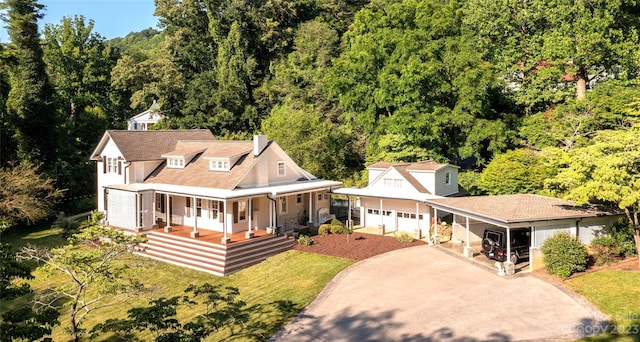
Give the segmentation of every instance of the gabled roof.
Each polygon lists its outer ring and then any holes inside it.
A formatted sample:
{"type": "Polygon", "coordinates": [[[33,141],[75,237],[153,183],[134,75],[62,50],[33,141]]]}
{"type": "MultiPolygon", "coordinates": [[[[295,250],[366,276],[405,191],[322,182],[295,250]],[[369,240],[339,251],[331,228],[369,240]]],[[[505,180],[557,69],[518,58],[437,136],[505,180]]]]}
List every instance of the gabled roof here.
{"type": "Polygon", "coordinates": [[[163,159],[162,155],[168,152],[174,151],[179,140],[203,140],[210,141],[216,139],[209,130],[203,129],[198,130],[153,130],[141,131],[119,130],[110,130],[106,131],[92,155],[90,160],[100,160],[100,154],[109,140],[113,141],[124,157],[125,161],[144,161],[159,160],[163,159]]]}
{"type": "Polygon", "coordinates": [[[153,116],[156,115],[161,118],[160,109],[160,105],[154,100],[151,106],[147,110],[136,115],[128,119],[128,121],[136,121],[136,119],[143,119],[141,118],[149,119],[153,119],[153,116]],[[146,118],[144,117],[147,116],[146,118]]]}
{"type": "MultiPolygon", "coordinates": [[[[254,167],[261,158],[271,149],[276,148],[277,144],[270,142],[264,150],[257,157],[253,153],[253,141],[233,141],[215,140],[198,142],[198,147],[205,151],[196,156],[182,169],[169,168],[164,164],[154,170],[144,182],[146,184],[165,184],[176,186],[198,187],[230,190],[235,189],[242,180],[254,167]],[[210,171],[208,158],[227,158],[237,157],[238,159],[228,171],[210,171]]],[[[308,181],[316,178],[303,172],[308,181]]]]}
{"type": "Polygon", "coordinates": [[[435,171],[448,166],[454,166],[446,163],[438,163],[434,161],[428,160],[427,161],[415,162],[377,162],[367,167],[369,169],[387,169],[394,166],[397,170],[401,168],[408,171],[435,171]]]}

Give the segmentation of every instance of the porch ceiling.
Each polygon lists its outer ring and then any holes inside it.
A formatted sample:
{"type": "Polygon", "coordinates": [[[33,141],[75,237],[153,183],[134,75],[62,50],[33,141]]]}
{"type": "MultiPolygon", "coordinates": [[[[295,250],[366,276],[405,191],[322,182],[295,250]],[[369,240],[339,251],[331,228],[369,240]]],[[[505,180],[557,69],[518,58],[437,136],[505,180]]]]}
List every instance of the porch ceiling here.
{"type": "Polygon", "coordinates": [[[225,189],[205,188],[199,187],[174,185],[170,184],[148,183],[122,184],[108,186],[105,188],[134,192],[152,191],[179,195],[223,199],[244,198],[254,196],[271,195],[276,196],[311,191],[325,190],[334,187],[340,186],[341,182],[317,179],[319,180],[309,180],[298,182],[261,187],[257,187],[231,190],[225,189]]]}
{"type": "Polygon", "coordinates": [[[550,197],[530,194],[517,194],[512,195],[478,196],[441,198],[426,200],[426,203],[437,209],[472,218],[499,226],[511,228],[532,225],[536,222],[584,218],[589,217],[609,216],[618,215],[619,213],[594,205],[575,206],[573,202],[550,197]]]}

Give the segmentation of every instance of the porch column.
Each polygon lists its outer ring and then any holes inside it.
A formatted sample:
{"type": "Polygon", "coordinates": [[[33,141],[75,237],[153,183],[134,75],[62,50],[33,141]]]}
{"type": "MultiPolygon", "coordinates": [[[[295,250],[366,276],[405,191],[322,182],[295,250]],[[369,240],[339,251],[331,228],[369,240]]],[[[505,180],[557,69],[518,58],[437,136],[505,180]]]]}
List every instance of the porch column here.
{"type": "Polygon", "coordinates": [[[429,242],[429,244],[433,245],[434,244],[439,244],[438,225],[438,217],[437,208],[434,208],[434,233],[432,237],[429,242]]]}
{"type": "Polygon", "coordinates": [[[466,221],[465,223],[466,227],[466,236],[465,241],[466,239],[466,245],[463,252],[463,255],[468,258],[473,258],[473,250],[470,245],[470,234],[469,221],[469,217],[467,216],[465,217],[466,221]]]}
{"type": "Polygon", "coordinates": [[[170,198],[169,194],[165,194],[165,202],[166,220],[167,224],[164,229],[166,233],[167,232],[169,232],[172,230],[171,223],[171,219],[170,221],[171,215],[171,211],[169,198],[170,198]]]}
{"type": "Polygon", "coordinates": [[[194,222],[193,231],[189,233],[191,238],[195,238],[199,237],[199,234],[197,230],[197,222],[198,222],[196,198],[194,195],[191,200],[192,200],[194,213],[193,212],[194,222]]]}
{"type": "Polygon", "coordinates": [[[314,192],[309,192],[309,206],[308,211],[309,209],[308,222],[308,226],[311,227],[313,226],[313,202],[315,195],[314,197],[314,192]]]}
{"type": "Polygon", "coordinates": [[[223,215],[225,215],[223,222],[223,237],[221,240],[221,244],[226,244],[230,242],[230,239],[228,238],[227,231],[227,225],[229,220],[227,216],[227,201],[225,198],[225,200],[223,203],[223,215]]]}
{"type": "Polygon", "coordinates": [[[351,216],[351,205],[350,196],[347,195],[347,200],[348,204],[347,209],[348,210],[347,215],[348,228],[352,230],[353,228],[353,224],[351,216]]]}
{"type": "Polygon", "coordinates": [[[420,202],[416,201],[416,227],[414,236],[416,239],[420,239],[422,238],[422,234],[420,226],[420,220],[419,207],[419,203],[420,202]]]}
{"type": "Polygon", "coordinates": [[[451,241],[449,242],[454,242],[455,237],[456,225],[457,224],[456,219],[456,214],[453,214],[452,226],[451,241]]]}
{"type": "Polygon", "coordinates": [[[511,260],[511,244],[510,229],[508,226],[506,229],[506,237],[507,241],[506,246],[506,257],[505,255],[506,261],[504,262],[504,266],[505,272],[506,274],[511,275],[515,273],[515,269],[514,264],[511,260]]]}
{"type": "Polygon", "coordinates": [[[275,227],[273,217],[274,209],[273,211],[274,202],[268,197],[267,196],[268,202],[269,220],[269,227],[273,229],[275,229],[275,227]]]}
{"type": "Polygon", "coordinates": [[[248,230],[245,234],[245,238],[249,239],[254,237],[254,234],[252,230],[252,219],[253,215],[252,198],[249,198],[248,201],[248,230]]]}

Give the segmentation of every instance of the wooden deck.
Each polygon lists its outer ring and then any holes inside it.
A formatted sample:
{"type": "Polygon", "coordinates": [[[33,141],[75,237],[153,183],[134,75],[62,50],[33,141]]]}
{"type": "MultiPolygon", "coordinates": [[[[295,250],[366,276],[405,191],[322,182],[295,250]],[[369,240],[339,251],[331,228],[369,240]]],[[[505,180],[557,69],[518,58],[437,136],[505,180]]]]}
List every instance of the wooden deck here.
{"type": "MultiPolygon", "coordinates": [[[[166,234],[173,236],[192,239],[197,241],[217,244],[221,244],[224,234],[220,232],[203,229],[198,229],[199,237],[195,238],[191,238],[189,234],[193,231],[193,227],[181,225],[172,225],[172,232],[165,232],[163,227],[151,230],[155,233],[166,234]]],[[[246,231],[231,234],[227,234],[227,237],[232,240],[226,245],[230,245],[253,240],[254,239],[270,235],[264,230],[257,229],[259,230],[251,230],[254,234],[254,238],[246,239],[246,231]]]]}

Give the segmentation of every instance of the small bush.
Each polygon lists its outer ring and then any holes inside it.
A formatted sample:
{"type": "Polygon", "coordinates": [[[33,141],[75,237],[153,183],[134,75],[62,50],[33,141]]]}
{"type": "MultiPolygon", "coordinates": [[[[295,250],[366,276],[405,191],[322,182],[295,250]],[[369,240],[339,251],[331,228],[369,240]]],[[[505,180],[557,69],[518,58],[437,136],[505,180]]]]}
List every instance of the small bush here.
{"type": "Polygon", "coordinates": [[[333,234],[349,234],[350,230],[340,221],[336,219],[333,219],[330,224],[330,232],[333,234]]]}
{"type": "Polygon", "coordinates": [[[311,229],[307,227],[308,228],[303,228],[299,230],[299,234],[302,235],[310,236],[312,235],[311,233],[311,229]]]}
{"type": "Polygon", "coordinates": [[[631,227],[626,219],[622,219],[610,226],[606,230],[608,235],[612,236],[616,242],[615,253],[621,256],[633,256],[637,254],[635,242],[633,235],[633,231],[631,227]]]}
{"type": "Polygon", "coordinates": [[[331,227],[329,224],[323,224],[319,226],[318,230],[318,234],[321,235],[327,235],[330,233],[331,227]]]}
{"type": "Polygon", "coordinates": [[[409,233],[405,232],[395,232],[394,235],[395,238],[398,242],[403,243],[410,243],[414,241],[414,237],[409,233]]]}
{"type": "Polygon", "coordinates": [[[306,235],[300,235],[297,240],[298,244],[306,246],[309,246],[313,244],[314,242],[312,238],[310,236],[306,235]]]}
{"type": "Polygon", "coordinates": [[[596,260],[595,265],[599,266],[610,263],[613,257],[616,252],[616,240],[611,236],[606,235],[602,235],[595,238],[591,241],[591,246],[596,254],[595,256],[596,260]]]}
{"type": "Polygon", "coordinates": [[[558,276],[565,279],[575,272],[585,271],[588,260],[588,254],[586,248],[577,238],[573,237],[567,232],[559,232],[545,240],[541,248],[546,269],[550,273],[558,276]]]}

